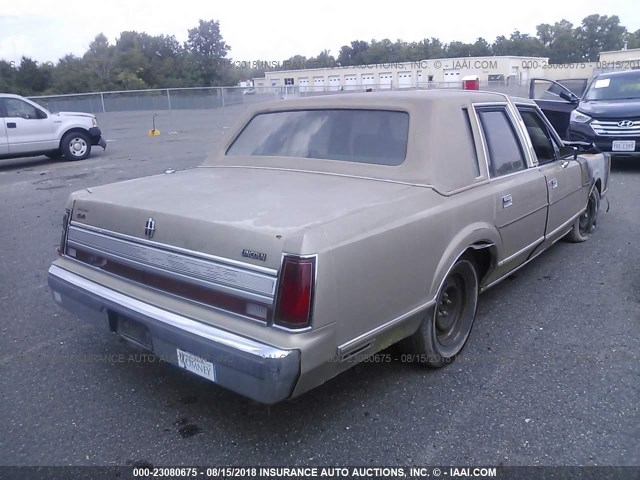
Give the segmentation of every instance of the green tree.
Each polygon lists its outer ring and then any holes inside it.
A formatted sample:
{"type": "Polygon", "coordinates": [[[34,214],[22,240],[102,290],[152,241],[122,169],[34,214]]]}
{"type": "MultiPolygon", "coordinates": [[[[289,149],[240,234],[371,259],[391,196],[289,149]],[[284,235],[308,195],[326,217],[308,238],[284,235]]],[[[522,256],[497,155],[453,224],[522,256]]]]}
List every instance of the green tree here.
{"type": "Polygon", "coordinates": [[[368,42],[360,40],[356,40],[351,42],[350,46],[342,46],[338,56],[337,61],[340,65],[347,66],[359,65],[364,63],[363,58],[363,54],[368,50],[369,46],[368,42]]]}
{"type": "Polygon", "coordinates": [[[336,66],[336,62],[335,58],[331,55],[329,50],[324,50],[316,57],[312,57],[307,60],[307,65],[311,68],[331,68],[336,66]]]}
{"type": "Polygon", "coordinates": [[[627,42],[626,44],[628,49],[640,48],[640,29],[632,33],[628,31],[626,35],[625,36],[625,41],[627,42]]]}
{"type": "Polygon", "coordinates": [[[498,36],[492,44],[491,49],[494,55],[499,56],[543,56],[546,52],[544,44],[539,38],[533,37],[527,34],[523,34],[516,29],[508,39],[504,36],[498,36]]]}
{"type": "Polygon", "coordinates": [[[474,44],[470,45],[470,56],[491,56],[492,54],[491,47],[487,41],[483,37],[479,37],[474,44]]]}
{"type": "MultiPolygon", "coordinates": [[[[301,55],[295,55],[287,59],[282,62],[282,68],[288,70],[296,70],[308,68],[309,64],[308,60],[305,56],[301,55]]],[[[257,71],[253,72],[257,74],[257,71]]]]}
{"type": "Polygon", "coordinates": [[[100,33],[95,38],[90,45],[88,51],[84,54],[83,59],[91,73],[90,83],[92,90],[107,90],[115,85],[112,78],[112,71],[114,60],[114,55],[115,51],[114,47],[109,44],[108,40],[104,34],[100,33]]]}
{"type": "MultiPolygon", "coordinates": [[[[564,63],[579,62],[582,58],[580,43],[578,40],[576,30],[570,21],[563,19],[552,25],[548,25],[542,29],[546,33],[551,37],[546,46],[547,55],[551,63],[564,63]]],[[[545,35],[545,40],[540,39],[544,44],[547,39],[545,35]]],[[[538,30],[538,38],[540,38],[540,30],[538,30]]]]}
{"type": "Polygon", "coordinates": [[[219,22],[214,20],[204,21],[199,19],[199,25],[188,31],[188,39],[184,47],[194,55],[200,66],[201,78],[206,86],[220,85],[223,76],[224,60],[230,48],[224,41],[220,32],[219,22]]]}
{"type": "Polygon", "coordinates": [[[447,45],[445,49],[447,57],[457,58],[458,57],[466,57],[471,56],[471,49],[472,45],[458,41],[452,41],[447,45]]]}
{"type": "Polygon", "coordinates": [[[599,57],[600,52],[605,51],[618,50],[622,48],[624,44],[624,38],[627,31],[625,27],[620,25],[620,21],[618,16],[614,15],[610,17],[594,14],[584,18],[581,25],[576,31],[576,37],[580,45],[582,59],[586,61],[597,61],[599,57]]]}
{"type": "Polygon", "coordinates": [[[16,70],[12,62],[9,62],[4,60],[0,60],[0,92],[11,92],[15,91],[15,84],[16,70]]]}
{"type": "Polygon", "coordinates": [[[15,79],[16,93],[23,95],[32,95],[46,91],[50,87],[53,67],[45,64],[40,66],[38,63],[30,58],[23,56],[17,69],[15,79]]]}
{"type": "Polygon", "coordinates": [[[51,93],[57,93],[61,94],[70,93],[81,93],[91,91],[90,72],[87,65],[82,59],[70,54],[59,60],[57,64],[53,70],[51,86],[51,93]]]}

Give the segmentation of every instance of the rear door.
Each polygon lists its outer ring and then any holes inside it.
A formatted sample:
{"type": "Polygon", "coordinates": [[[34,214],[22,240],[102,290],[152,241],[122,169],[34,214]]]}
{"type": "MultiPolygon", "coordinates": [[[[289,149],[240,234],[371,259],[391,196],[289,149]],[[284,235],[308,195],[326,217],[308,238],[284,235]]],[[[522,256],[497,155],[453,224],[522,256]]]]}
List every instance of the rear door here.
{"type": "Polygon", "coordinates": [[[545,176],[531,164],[517,128],[513,112],[505,105],[478,106],[475,108],[479,120],[489,167],[491,189],[494,196],[494,220],[502,240],[502,246],[496,275],[513,268],[526,261],[531,252],[543,241],[547,214],[547,193],[545,176]]]}
{"type": "Polygon", "coordinates": [[[9,151],[11,153],[24,153],[53,150],[58,147],[53,121],[47,113],[22,99],[6,96],[3,100],[5,114],[4,118],[9,151]]]}
{"type": "Polygon", "coordinates": [[[518,105],[518,110],[523,120],[530,138],[539,165],[539,169],[545,177],[547,185],[549,204],[548,217],[545,235],[551,242],[565,234],[570,227],[572,222],[585,206],[587,195],[582,179],[582,166],[578,161],[573,159],[573,149],[561,146],[557,142],[550,127],[538,109],[533,106],[518,105]]]}

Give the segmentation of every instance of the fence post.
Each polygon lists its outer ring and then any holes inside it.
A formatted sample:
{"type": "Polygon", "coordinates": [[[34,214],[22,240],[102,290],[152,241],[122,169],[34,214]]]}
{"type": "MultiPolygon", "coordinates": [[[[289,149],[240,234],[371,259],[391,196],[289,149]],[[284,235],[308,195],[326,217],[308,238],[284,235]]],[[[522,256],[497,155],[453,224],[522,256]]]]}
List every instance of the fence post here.
{"type": "Polygon", "coordinates": [[[104,94],[102,91],[100,94],[101,102],[103,113],[107,113],[106,112],[104,100],[104,94]]]}
{"type": "Polygon", "coordinates": [[[224,94],[224,90],[221,86],[220,88],[222,103],[222,107],[225,107],[224,94]]]}
{"type": "Polygon", "coordinates": [[[168,107],[169,111],[171,111],[172,110],[170,96],[170,91],[171,90],[167,89],[167,93],[168,107]]]}

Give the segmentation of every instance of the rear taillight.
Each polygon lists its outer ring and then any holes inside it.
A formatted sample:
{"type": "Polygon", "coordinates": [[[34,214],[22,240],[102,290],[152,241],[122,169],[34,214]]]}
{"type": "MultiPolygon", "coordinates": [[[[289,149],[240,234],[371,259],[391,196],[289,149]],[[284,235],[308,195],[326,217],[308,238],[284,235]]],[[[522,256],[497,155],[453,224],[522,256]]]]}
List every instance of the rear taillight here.
{"type": "Polygon", "coordinates": [[[63,226],[61,238],[60,242],[60,246],[58,248],[58,255],[65,255],[66,244],[68,231],[68,227],[71,220],[72,213],[71,209],[66,209],[63,218],[62,226],[63,226]]]}
{"type": "Polygon", "coordinates": [[[280,326],[293,329],[301,329],[310,326],[313,304],[316,262],[314,257],[301,257],[290,255],[286,255],[283,260],[277,299],[277,306],[274,323],[280,326]]]}

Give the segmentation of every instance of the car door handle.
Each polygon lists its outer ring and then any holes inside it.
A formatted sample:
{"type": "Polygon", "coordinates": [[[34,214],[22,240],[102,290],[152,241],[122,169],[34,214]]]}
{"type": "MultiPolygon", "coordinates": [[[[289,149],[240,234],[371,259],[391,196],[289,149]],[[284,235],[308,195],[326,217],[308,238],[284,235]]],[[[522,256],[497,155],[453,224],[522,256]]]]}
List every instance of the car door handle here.
{"type": "Polygon", "coordinates": [[[562,166],[560,167],[564,169],[568,167],[569,163],[569,161],[563,160],[560,165],[562,166]]]}
{"type": "Polygon", "coordinates": [[[502,204],[503,208],[507,208],[511,206],[513,203],[512,195],[510,194],[508,194],[502,197],[502,204]]]}
{"type": "Polygon", "coordinates": [[[549,180],[548,183],[551,188],[554,189],[558,187],[558,182],[556,178],[553,178],[549,180]]]}
{"type": "Polygon", "coordinates": [[[7,128],[17,128],[17,124],[14,122],[10,122],[6,123],[7,128]]]}

